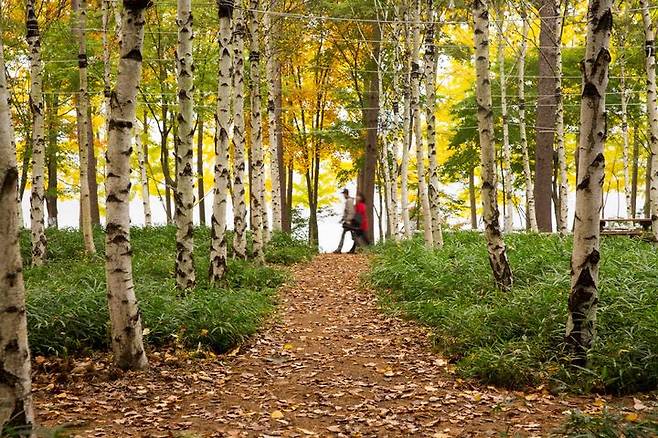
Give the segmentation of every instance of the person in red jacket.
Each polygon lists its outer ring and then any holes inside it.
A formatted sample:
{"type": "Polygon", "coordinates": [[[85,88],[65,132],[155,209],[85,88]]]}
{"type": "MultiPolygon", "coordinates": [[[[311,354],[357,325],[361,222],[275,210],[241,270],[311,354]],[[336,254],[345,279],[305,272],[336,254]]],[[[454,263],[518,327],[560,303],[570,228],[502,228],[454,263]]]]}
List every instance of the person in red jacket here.
{"type": "Polygon", "coordinates": [[[359,192],[356,197],[354,211],[354,216],[352,220],[352,227],[354,240],[354,244],[349,253],[355,253],[357,246],[361,247],[369,245],[370,243],[367,236],[369,225],[366,209],[365,198],[363,194],[359,192]]]}

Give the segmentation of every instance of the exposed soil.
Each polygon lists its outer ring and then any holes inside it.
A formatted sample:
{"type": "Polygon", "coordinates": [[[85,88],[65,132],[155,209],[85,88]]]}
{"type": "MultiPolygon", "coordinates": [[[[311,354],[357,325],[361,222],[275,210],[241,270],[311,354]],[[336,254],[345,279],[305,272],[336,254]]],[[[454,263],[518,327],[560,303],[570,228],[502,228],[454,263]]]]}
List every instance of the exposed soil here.
{"type": "Polygon", "coordinates": [[[545,436],[559,425],[568,411],[578,409],[590,412],[600,410],[610,401],[594,397],[554,397],[541,388],[529,393],[515,392],[480,385],[457,378],[452,366],[431,349],[428,332],[417,325],[387,315],[378,309],[375,293],[361,287],[360,276],[367,268],[368,259],[363,255],[331,255],[318,256],[314,261],[294,268],[294,281],[282,289],[279,315],[265,330],[238,350],[219,357],[191,357],[188,353],[151,352],[151,368],[143,373],[119,373],[108,367],[107,356],[86,361],[55,362],[41,359],[35,366],[35,390],[40,422],[49,427],[65,424],[73,426],[73,436],[89,437],[252,436],[430,436],[436,437],[521,435],[526,436],[545,436]]]}

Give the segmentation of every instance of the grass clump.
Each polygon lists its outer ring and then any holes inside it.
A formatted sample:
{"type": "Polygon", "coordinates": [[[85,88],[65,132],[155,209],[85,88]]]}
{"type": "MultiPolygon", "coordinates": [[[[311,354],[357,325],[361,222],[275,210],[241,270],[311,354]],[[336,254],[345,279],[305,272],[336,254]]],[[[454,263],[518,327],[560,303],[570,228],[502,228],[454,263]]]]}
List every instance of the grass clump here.
{"type": "MultiPolygon", "coordinates": [[[[195,260],[197,272],[197,288],[182,295],[176,288],[174,274],[175,244],[175,227],[136,228],[131,231],[135,288],[143,318],[146,342],[154,347],[175,343],[191,347],[200,345],[219,352],[226,351],[256,331],[275,307],[276,290],[287,278],[286,271],[243,261],[229,261],[227,274],[223,284],[216,287],[209,284],[207,280],[210,235],[207,228],[198,228],[195,233],[195,260]]],[[[74,230],[48,230],[48,262],[44,267],[30,268],[29,236],[23,236],[22,243],[25,271],[30,348],[35,355],[66,354],[88,350],[103,350],[109,348],[109,317],[107,308],[102,229],[94,231],[99,254],[92,256],[84,255],[81,234],[74,230]]],[[[282,239],[277,239],[275,251],[288,252],[282,239]]],[[[290,256],[280,263],[292,263],[295,258],[290,256]]],[[[301,252],[296,241],[294,251],[301,252]]]]}
{"type": "Polygon", "coordinates": [[[570,415],[559,432],[559,436],[566,436],[572,438],[612,438],[623,437],[632,438],[655,437],[658,433],[658,418],[655,414],[646,416],[645,418],[640,419],[634,414],[625,416],[605,411],[599,415],[591,415],[580,412],[575,412],[570,415]]]}
{"type": "Polygon", "coordinates": [[[627,238],[605,238],[602,242],[597,342],[589,355],[589,367],[585,369],[572,367],[564,339],[570,281],[571,239],[554,235],[516,234],[506,236],[515,283],[511,292],[500,292],[494,287],[483,237],[475,232],[448,232],[445,237],[445,247],[440,250],[428,250],[420,239],[380,246],[376,250],[369,281],[381,291],[382,300],[388,307],[432,327],[436,346],[455,362],[461,375],[478,378],[488,383],[517,388],[549,383],[555,389],[625,393],[658,388],[658,296],[654,292],[658,281],[658,254],[650,244],[627,238]]]}
{"type": "Polygon", "coordinates": [[[291,235],[279,232],[274,232],[265,250],[265,256],[268,263],[287,265],[308,261],[312,259],[317,253],[317,249],[309,246],[307,242],[291,235]]]}

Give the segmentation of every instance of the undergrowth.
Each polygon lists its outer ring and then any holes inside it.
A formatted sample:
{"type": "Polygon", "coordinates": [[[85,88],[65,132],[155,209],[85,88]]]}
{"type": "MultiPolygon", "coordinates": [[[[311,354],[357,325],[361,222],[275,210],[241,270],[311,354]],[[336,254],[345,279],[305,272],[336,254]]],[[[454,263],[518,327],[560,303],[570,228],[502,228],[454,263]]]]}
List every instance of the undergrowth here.
{"type": "Polygon", "coordinates": [[[521,388],[546,383],[556,390],[626,393],[658,388],[658,295],[655,291],[658,284],[658,254],[650,244],[627,238],[607,238],[602,241],[598,322],[598,337],[589,355],[589,365],[586,369],[573,367],[564,341],[569,285],[571,239],[554,235],[516,234],[506,236],[515,283],[511,292],[500,292],[494,288],[484,240],[481,234],[470,232],[448,232],[445,237],[445,247],[440,250],[428,250],[419,238],[398,244],[390,243],[376,248],[369,281],[381,291],[381,302],[389,308],[432,327],[436,346],[455,362],[461,375],[480,378],[484,382],[515,388],[521,388]]]}
{"type": "MultiPolygon", "coordinates": [[[[277,288],[285,281],[287,274],[283,269],[256,265],[250,262],[230,260],[224,284],[213,287],[207,281],[208,276],[210,233],[206,227],[195,230],[195,261],[197,272],[197,287],[184,295],[177,291],[174,277],[175,227],[158,228],[134,228],[131,232],[135,289],[142,313],[146,342],[154,347],[176,343],[194,348],[199,345],[221,352],[228,349],[255,332],[274,308],[277,288]]],[[[29,237],[23,234],[22,243],[25,270],[30,348],[34,355],[67,354],[89,350],[103,350],[109,347],[109,318],[107,306],[102,230],[95,230],[96,245],[99,253],[93,256],[85,256],[80,232],[73,230],[48,230],[48,262],[44,267],[30,268],[29,237]]],[[[305,250],[299,242],[276,235],[267,250],[267,260],[273,263],[289,264],[305,260],[313,255],[310,249],[305,250]]]]}
{"type": "Polygon", "coordinates": [[[654,437],[658,435],[658,417],[655,415],[649,415],[641,419],[604,411],[602,414],[590,415],[579,412],[572,413],[567,419],[558,434],[564,436],[571,438],[612,438],[625,437],[627,438],[654,437]]]}

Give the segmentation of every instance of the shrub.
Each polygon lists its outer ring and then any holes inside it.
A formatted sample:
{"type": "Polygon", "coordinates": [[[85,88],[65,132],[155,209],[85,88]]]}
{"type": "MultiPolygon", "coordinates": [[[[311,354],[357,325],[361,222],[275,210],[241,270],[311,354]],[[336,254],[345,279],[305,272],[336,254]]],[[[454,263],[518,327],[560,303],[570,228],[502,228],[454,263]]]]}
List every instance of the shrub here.
{"type": "Polygon", "coordinates": [[[621,393],[658,388],[658,296],[654,293],[658,280],[658,255],[650,244],[627,238],[607,238],[602,241],[598,325],[598,338],[589,355],[589,369],[571,367],[564,338],[568,299],[571,244],[570,238],[532,234],[514,234],[506,236],[515,284],[510,292],[500,292],[494,288],[483,236],[472,232],[447,232],[442,250],[428,250],[420,239],[378,246],[368,280],[381,291],[382,303],[433,328],[435,345],[455,362],[463,375],[477,377],[485,382],[511,387],[521,387],[550,382],[554,389],[565,388],[578,391],[609,391],[621,393]]]}

